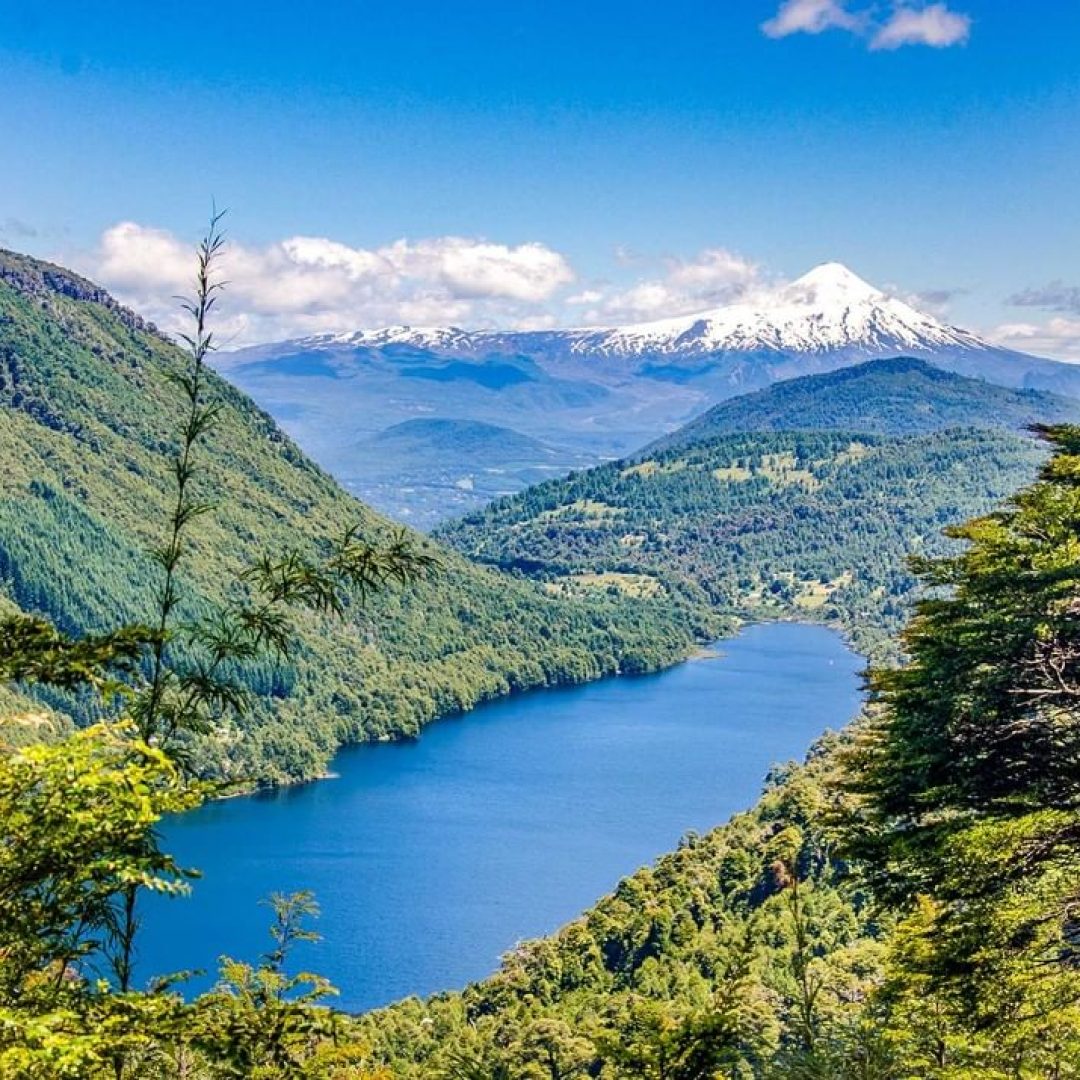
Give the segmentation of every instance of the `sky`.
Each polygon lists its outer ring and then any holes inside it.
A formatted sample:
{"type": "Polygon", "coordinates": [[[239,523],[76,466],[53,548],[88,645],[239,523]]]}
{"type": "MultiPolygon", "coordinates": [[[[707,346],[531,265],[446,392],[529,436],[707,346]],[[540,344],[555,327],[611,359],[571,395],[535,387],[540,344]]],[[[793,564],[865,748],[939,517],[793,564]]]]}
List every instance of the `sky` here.
{"type": "Polygon", "coordinates": [[[223,315],[229,344],[391,324],[531,327],[623,323],[683,314],[767,291],[824,261],[841,261],[867,280],[945,319],[1024,350],[1080,362],[1080,4],[1070,0],[671,0],[657,2],[436,0],[155,4],[139,0],[0,0],[0,245],[59,261],[87,273],[164,326],[190,271],[190,249],[214,203],[228,209],[230,287],[223,315]]]}

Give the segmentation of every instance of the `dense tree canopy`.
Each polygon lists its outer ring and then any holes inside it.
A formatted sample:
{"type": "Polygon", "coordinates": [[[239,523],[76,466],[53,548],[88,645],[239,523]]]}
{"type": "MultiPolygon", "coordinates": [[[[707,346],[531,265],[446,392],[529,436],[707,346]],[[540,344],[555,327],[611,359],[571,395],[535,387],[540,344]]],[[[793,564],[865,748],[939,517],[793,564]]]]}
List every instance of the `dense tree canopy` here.
{"type": "Polygon", "coordinates": [[[901,668],[874,672],[871,684],[878,707],[855,756],[851,784],[862,796],[857,845],[885,895],[913,906],[922,944],[917,965],[962,987],[964,1007],[984,1022],[1080,1005],[1077,940],[1080,891],[1076,871],[1080,861],[1080,427],[1055,427],[1043,432],[1055,451],[1035,482],[998,511],[950,531],[967,544],[961,553],[920,567],[932,592],[920,605],[902,640],[911,662],[901,668]]]}
{"type": "Polygon", "coordinates": [[[906,564],[910,554],[940,554],[950,549],[940,532],[947,524],[984,511],[1032,477],[1043,454],[1031,439],[987,430],[949,430],[907,438],[825,432],[746,433],[720,436],[625,462],[616,462],[531,488],[439,530],[437,536],[474,558],[538,579],[566,595],[602,588],[636,595],[667,596],[746,617],[790,617],[821,620],[842,626],[866,653],[883,648],[901,626],[916,584],[906,564]]]}

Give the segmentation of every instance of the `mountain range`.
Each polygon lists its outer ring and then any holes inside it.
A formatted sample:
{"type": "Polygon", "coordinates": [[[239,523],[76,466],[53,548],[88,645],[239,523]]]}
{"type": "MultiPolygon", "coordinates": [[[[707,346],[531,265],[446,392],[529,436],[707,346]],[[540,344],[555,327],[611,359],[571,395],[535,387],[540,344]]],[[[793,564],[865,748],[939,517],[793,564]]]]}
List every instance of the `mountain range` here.
{"type": "Polygon", "coordinates": [[[268,410],[326,467],[361,497],[422,527],[534,483],[540,470],[555,474],[605,459],[623,456],[673,430],[720,401],[782,381],[887,357],[912,356],[939,368],[1004,386],[1080,397],[1080,368],[1002,348],[920,311],[868,283],[838,263],[826,263],[780,289],[705,312],[621,327],[512,332],[405,326],[317,336],[240,350],[222,357],[223,371],[268,410]],[[543,446],[494,466],[467,433],[472,422],[498,426],[517,447],[532,438],[543,446]],[[379,434],[412,420],[438,420],[425,439],[422,428],[413,428],[409,462],[400,469],[377,449],[379,434]],[[464,422],[460,439],[452,438],[452,426],[464,422]]]}

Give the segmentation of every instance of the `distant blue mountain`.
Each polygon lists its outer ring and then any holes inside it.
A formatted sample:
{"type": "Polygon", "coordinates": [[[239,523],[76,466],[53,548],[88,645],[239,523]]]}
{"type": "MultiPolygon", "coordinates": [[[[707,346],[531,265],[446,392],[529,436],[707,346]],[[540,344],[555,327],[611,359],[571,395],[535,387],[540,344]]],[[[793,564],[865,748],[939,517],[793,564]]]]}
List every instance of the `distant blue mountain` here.
{"type": "MultiPolygon", "coordinates": [[[[587,461],[624,456],[689,422],[717,403],[791,379],[848,368],[871,360],[903,356],[974,379],[1022,391],[1044,391],[1080,399],[1080,367],[1002,349],[960,328],[947,325],[872,287],[841,265],[828,263],[765,297],[693,315],[616,328],[517,332],[402,327],[319,336],[242,350],[219,358],[229,377],[272,413],[318,461],[384,510],[428,521],[461,509],[460,475],[447,487],[418,486],[406,454],[399,454],[400,473],[390,474],[387,454],[374,454],[366,440],[405,421],[432,417],[489,424],[561,449],[555,457],[540,453],[529,463],[540,469],[568,468],[574,454],[587,461]]],[[[434,429],[414,429],[409,451],[429,467],[424,440],[442,438],[434,429]]],[[[935,388],[925,371],[906,389],[909,397],[935,388]]],[[[529,473],[507,469],[505,483],[521,485],[529,473]]],[[[938,410],[946,407],[938,384],[938,410]]]]}
{"type": "Polygon", "coordinates": [[[763,390],[724,401],[681,428],[655,442],[648,451],[693,445],[727,433],[762,431],[802,431],[825,430],[894,435],[921,434],[957,427],[1023,431],[1038,423],[1080,422],[1080,400],[1038,390],[1017,390],[945,371],[921,359],[904,357],[870,361],[829,373],[782,381],[763,390]]]}

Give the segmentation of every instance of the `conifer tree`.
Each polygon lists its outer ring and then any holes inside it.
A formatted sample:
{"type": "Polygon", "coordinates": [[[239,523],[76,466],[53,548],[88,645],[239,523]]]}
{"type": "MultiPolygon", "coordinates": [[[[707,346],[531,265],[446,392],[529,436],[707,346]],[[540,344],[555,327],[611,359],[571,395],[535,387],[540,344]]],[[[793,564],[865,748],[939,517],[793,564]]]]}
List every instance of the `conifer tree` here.
{"type": "Polygon", "coordinates": [[[1038,479],[1000,510],[949,531],[967,544],[959,554],[918,566],[928,590],[902,638],[910,662],[870,675],[874,714],[852,757],[854,787],[860,798],[853,849],[862,856],[881,895],[910,911],[894,950],[900,969],[944,991],[955,1014],[983,1029],[1024,1032],[1046,1045],[1044,1026],[1063,1025],[1080,1002],[1080,727],[1080,427],[1061,426],[1039,429],[1053,450],[1038,479]]]}

